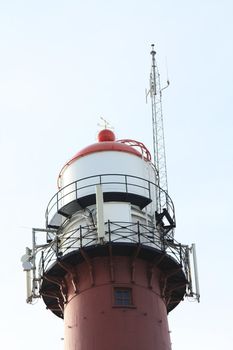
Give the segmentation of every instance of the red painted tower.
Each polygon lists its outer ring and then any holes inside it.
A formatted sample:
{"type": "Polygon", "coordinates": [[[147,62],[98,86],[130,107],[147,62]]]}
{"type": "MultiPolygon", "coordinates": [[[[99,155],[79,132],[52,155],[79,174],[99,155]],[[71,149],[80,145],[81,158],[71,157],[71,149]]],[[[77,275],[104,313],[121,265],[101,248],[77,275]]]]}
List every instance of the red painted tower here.
{"type": "Polygon", "coordinates": [[[28,302],[37,297],[42,297],[48,309],[59,317],[64,318],[65,335],[64,340],[66,350],[171,350],[167,314],[178,305],[185,295],[194,296],[191,274],[190,251],[195,253],[194,246],[190,248],[175,241],[174,236],[175,221],[174,206],[166,191],[159,187],[155,167],[151,160],[150,153],[143,143],[129,139],[116,141],[114,133],[108,129],[103,129],[98,136],[98,142],[80,150],[62,169],[58,178],[59,191],[53,196],[46,210],[46,229],[33,229],[33,240],[32,249],[28,249],[22,260],[28,277],[32,279],[32,287],[28,282],[28,302]],[[45,241],[37,245],[37,235],[44,235],[45,241]],[[165,197],[165,205],[161,205],[161,196],[165,197]]]}

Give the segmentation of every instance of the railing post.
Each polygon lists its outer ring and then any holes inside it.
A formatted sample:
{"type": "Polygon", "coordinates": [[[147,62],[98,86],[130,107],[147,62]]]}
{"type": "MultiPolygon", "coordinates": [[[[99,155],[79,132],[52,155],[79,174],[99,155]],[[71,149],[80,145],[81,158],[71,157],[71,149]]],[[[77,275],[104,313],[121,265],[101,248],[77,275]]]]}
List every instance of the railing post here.
{"type": "Polygon", "coordinates": [[[125,175],[125,183],[126,193],[128,193],[128,188],[127,179],[127,175],[125,175]]]}
{"type": "Polygon", "coordinates": [[[151,190],[150,181],[148,181],[148,187],[149,197],[151,200],[151,190]]]}
{"type": "Polygon", "coordinates": [[[44,276],[44,271],[45,273],[44,268],[44,251],[42,250],[41,254],[42,268],[42,273],[44,276]]]}
{"type": "Polygon", "coordinates": [[[182,250],[182,246],[180,242],[179,246],[180,250],[180,255],[179,253],[180,257],[180,265],[183,265],[182,250]]]}
{"type": "Polygon", "coordinates": [[[75,193],[76,201],[78,199],[77,192],[78,189],[77,184],[77,180],[75,183],[75,193]]]}
{"type": "Polygon", "coordinates": [[[109,242],[111,242],[111,229],[110,220],[108,220],[108,232],[109,238],[109,242]]]}
{"type": "Polygon", "coordinates": [[[82,248],[82,228],[81,224],[79,228],[80,232],[80,248],[82,248]]]}
{"type": "Polygon", "coordinates": [[[138,239],[138,243],[140,243],[141,242],[140,237],[140,224],[138,220],[137,223],[137,227],[138,239]]]}
{"type": "Polygon", "coordinates": [[[57,213],[59,209],[58,202],[58,193],[59,193],[58,191],[56,196],[57,206],[57,213]]]}
{"type": "Polygon", "coordinates": [[[46,214],[46,229],[48,226],[48,208],[47,206],[46,212],[45,216],[46,214]]]}
{"type": "Polygon", "coordinates": [[[58,245],[58,237],[56,234],[56,258],[58,259],[59,250],[58,245]]]}
{"type": "Polygon", "coordinates": [[[168,212],[170,212],[169,207],[168,193],[166,191],[166,208],[168,212]]]}
{"type": "Polygon", "coordinates": [[[162,244],[162,249],[165,253],[166,248],[165,243],[164,233],[162,232],[160,231],[162,230],[158,230],[159,236],[160,236],[160,240],[162,244]]]}

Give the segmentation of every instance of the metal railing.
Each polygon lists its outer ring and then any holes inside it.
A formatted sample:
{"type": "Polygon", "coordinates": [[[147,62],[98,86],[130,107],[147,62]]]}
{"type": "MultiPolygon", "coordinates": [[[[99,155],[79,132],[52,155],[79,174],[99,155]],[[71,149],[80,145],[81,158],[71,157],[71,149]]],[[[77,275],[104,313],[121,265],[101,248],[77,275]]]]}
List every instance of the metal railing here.
{"type": "MultiPolygon", "coordinates": [[[[70,195],[75,200],[82,198],[82,191],[88,189],[92,188],[100,184],[106,187],[109,185],[114,186],[112,185],[119,187],[114,189],[117,192],[123,192],[127,193],[139,194],[136,192],[142,190],[145,197],[155,202],[156,198],[157,197],[153,198],[153,193],[155,193],[158,189],[163,192],[166,199],[166,208],[175,223],[175,214],[174,205],[169,195],[162,188],[158,188],[156,184],[148,180],[135,176],[123,174],[102,174],[100,175],[95,175],[77,180],[67,185],[59,190],[51,199],[48,204],[45,215],[46,221],[46,227],[47,227],[54,214],[58,213],[70,195]],[[119,179],[117,180],[113,180],[114,177],[119,179]]],[[[102,188],[104,193],[111,191],[106,188],[102,188]]],[[[95,192],[94,188],[92,193],[96,193],[95,192]]]]}
{"type": "Polygon", "coordinates": [[[99,243],[98,240],[96,227],[88,225],[86,226],[82,226],[59,235],[55,233],[53,239],[41,249],[39,249],[40,256],[37,270],[39,279],[46,273],[57,260],[63,257],[68,253],[77,252],[82,248],[99,246],[101,244],[103,245],[111,243],[115,244],[119,243],[134,244],[139,244],[143,247],[149,247],[164,252],[170,256],[180,265],[184,267],[184,272],[186,275],[186,251],[184,246],[173,240],[172,242],[168,241],[159,235],[159,231],[153,226],[146,225],[139,222],[119,222],[107,221],[105,224],[105,237],[103,242],[99,243]]]}
{"type": "Polygon", "coordinates": [[[28,261],[32,267],[26,269],[27,276],[31,282],[29,287],[27,284],[27,302],[32,303],[34,299],[41,297],[41,288],[44,280],[44,276],[62,259],[71,257],[74,253],[83,256],[82,249],[97,249],[97,256],[99,253],[99,247],[102,246],[106,250],[106,254],[109,254],[108,246],[122,248],[122,242],[124,247],[134,247],[139,246],[145,251],[158,254],[158,261],[163,263],[163,257],[170,258],[181,267],[186,280],[186,296],[193,298],[199,301],[200,296],[196,265],[196,257],[192,257],[193,252],[195,248],[193,243],[191,247],[181,244],[174,240],[166,239],[159,229],[151,225],[146,225],[139,222],[125,222],[107,221],[105,224],[105,233],[103,241],[98,241],[98,235],[96,227],[90,225],[84,226],[80,226],[72,230],[59,234],[59,230],[49,229],[38,229],[34,228],[32,231],[32,249],[28,249],[28,261]],[[46,240],[41,244],[39,244],[40,235],[45,235],[46,240]],[[192,281],[194,278],[194,286],[192,281]],[[194,272],[193,277],[192,268],[194,272]]]}

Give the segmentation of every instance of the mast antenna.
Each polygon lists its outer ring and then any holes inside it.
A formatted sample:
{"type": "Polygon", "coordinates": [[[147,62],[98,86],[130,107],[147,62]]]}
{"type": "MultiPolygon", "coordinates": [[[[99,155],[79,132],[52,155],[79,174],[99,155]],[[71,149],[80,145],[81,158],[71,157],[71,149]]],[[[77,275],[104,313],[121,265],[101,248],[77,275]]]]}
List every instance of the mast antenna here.
{"type": "Polygon", "coordinates": [[[156,53],[154,46],[152,43],[151,48],[151,52],[152,60],[150,76],[150,87],[147,96],[150,95],[151,100],[152,116],[153,145],[154,164],[155,166],[157,186],[157,205],[156,212],[161,213],[163,209],[169,210],[168,205],[167,197],[168,193],[167,172],[166,159],[165,144],[164,133],[163,118],[162,103],[162,91],[169,86],[169,82],[167,79],[167,85],[161,89],[160,76],[158,68],[155,57],[156,53]]]}

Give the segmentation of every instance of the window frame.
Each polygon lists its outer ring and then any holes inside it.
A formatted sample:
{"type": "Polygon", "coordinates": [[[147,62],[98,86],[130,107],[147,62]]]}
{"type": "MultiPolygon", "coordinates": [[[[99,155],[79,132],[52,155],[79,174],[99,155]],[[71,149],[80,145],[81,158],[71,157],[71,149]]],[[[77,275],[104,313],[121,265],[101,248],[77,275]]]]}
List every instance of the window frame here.
{"type": "MultiPolygon", "coordinates": [[[[136,306],[134,304],[133,292],[133,288],[131,286],[127,286],[117,285],[115,287],[114,285],[112,289],[113,305],[111,305],[115,308],[136,308],[136,306]],[[131,303],[123,304],[125,303],[120,304],[116,302],[117,297],[116,294],[117,291],[128,291],[129,293],[129,302],[131,303]]],[[[124,301],[124,297],[122,300],[124,301]]]]}

